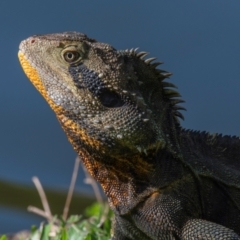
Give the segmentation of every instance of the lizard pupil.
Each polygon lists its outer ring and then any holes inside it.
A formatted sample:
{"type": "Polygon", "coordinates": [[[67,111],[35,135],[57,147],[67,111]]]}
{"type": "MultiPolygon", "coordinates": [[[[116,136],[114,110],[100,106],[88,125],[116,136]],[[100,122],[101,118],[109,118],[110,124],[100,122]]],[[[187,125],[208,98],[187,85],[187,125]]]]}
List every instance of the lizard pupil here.
{"type": "Polygon", "coordinates": [[[72,63],[79,59],[80,55],[78,52],[68,51],[64,53],[64,58],[66,62],[71,63],[72,63]]]}
{"type": "Polygon", "coordinates": [[[102,91],[99,96],[99,99],[103,106],[110,108],[120,107],[123,106],[124,103],[120,96],[117,93],[113,92],[110,91],[106,89],[102,91]]]}

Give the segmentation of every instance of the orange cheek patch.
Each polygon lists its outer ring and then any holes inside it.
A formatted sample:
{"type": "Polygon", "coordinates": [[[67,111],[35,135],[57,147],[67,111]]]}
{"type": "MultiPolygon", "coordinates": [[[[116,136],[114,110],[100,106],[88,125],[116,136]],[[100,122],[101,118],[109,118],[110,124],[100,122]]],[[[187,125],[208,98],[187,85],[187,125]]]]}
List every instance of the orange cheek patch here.
{"type": "Polygon", "coordinates": [[[54,111],[57,114],[61,112],[62,112],[62,107],[55,104],[48,96],[44,86],[41,81],[37,71],[28,61],[25,57],[20,51],[18,54],[18,56],[19,60],[24,71],[27,76],[36,88],[46,100],[50,106],[54,111]]]}
{"type": "Polygon", "coordinates": [[[58,119],[62,122],[63,125],[62,125],[64,129],[68,136],[68,138],[70,142],[74,147],[74,148],[77,152],[79,149],[79,145],[74,142],[76,141],[76,137],[79,139],[81,139],[81,141],[86,143],[88,145],[98,149],[101,145],[100,142],[91,137],[89,137],[87,133],[82,129],[80,127],[77,123],[70,119],[66,120],[67,121],[62,121],[62,117],[58,115],[58,119]],[[71,135],[69,134],[70,132],[71,134],[71,135]],[[76,146],[74,145],[76,144],[76,146]]]}

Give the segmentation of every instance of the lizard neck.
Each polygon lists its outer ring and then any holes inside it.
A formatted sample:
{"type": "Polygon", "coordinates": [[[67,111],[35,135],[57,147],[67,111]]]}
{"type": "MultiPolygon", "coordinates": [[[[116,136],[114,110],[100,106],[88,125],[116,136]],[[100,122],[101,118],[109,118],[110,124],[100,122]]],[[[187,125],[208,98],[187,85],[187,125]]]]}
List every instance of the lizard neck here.
{"type": "Polygon", "coordinates": [[[96,140],[88,135],[77,125],[63,114],[57,116],[68,138],[75,150],[81,158],[84,165],[93,178],[100,183],[108,199],[111,208],[121,214],[125,214],[131,210],[135,206],[145,197],[155,191],[155,188],[150,183],[155,164],[155,149],[152,149],[147,155],[144,152],[132,151],[132,149],[127,149],[116,147],[116,152],[112,153],[108,146],[102,145],[96,140]]]}
{"type": "Polygon", "coordinates": [[[174,135],[168,134],[168,141],[160,141],[150,146],[146,152],[140,152],[136,149],[128,149],[123,146],[118,146],[110,150],[108,146],[103,145],[94,138],[93,138],[85,133],[84,129],[80,129],[80,126],[63,114],[57,116],[63,128],[75,150],[81,158],[85,166],[94,179],[100,183],[107,197],[111,208],[119,214],[125,214],[132,210],[135,206],[145,198],[154,192],[159,191],[159,186],[165,187],[168,183],[173,181],[177,178],[181,178],[182,171],[179,171],[180,174],[171,175],[168,171],[164,171],[166,168],[171,169],[171,167],[176,158],[177,154],[175,134],[174,135]]]}
{"type": "Polygon", "coordinates": [[[132,154],[125,157],[112,157],[106,154],[92,151],[90,152],[86,151],[87,148],[81,149],[76,146],[76,149],[83,162],[83,163],[95,180],[99,182],[102,186],[103,190],[107,197],[111,208],[116,211],[120,214],[124,214],[128,213],[132,209],[144,198],[156,190],[151,184],[151,175],[154,171],[154,161],[156,160],[151,157],[144,156],[140,154],[136,155],[132,154]]]}

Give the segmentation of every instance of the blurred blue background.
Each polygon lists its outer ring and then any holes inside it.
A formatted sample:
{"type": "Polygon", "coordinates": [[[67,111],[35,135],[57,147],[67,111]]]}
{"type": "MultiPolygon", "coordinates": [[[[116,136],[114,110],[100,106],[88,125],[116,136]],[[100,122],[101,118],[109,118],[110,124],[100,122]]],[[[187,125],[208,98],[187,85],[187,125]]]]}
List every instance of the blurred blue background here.
{"type": "MultiPolygon", "coordinates": [[[[153,56],[166,63],[160,67],[173,73],[171,81],[178,86],[185,102],[184,106],[188,109],[184,114],[186,120],[182,123],[184,127],[199,130],[235,135],[240,135],[240,93],[240,1],[210,0],[194,1],[190,0],[174,1],[129,1],[125,0],[119,1],[97,1],[65,0],[51,1],[43,0],[39,1],[27,0],[22,1],[10,0],[0,2],[0,134],[0,178],[22,184],[32,185],[30,178],[34,175],[39,177],[44,186],[48,186],[58,189],[67,189],[70,180],[75,158],[75,154],[67,140],[54,115],[45,101],[26,78],[18,62],[17,55],[19,42],[31,35],[67,31],[77,31],[85,33],[89,36],[103,42],[109,43],[118,49],[137,47],[148,52],[153,56]]],[[[14,211],[3,204],[0,209],[0,232],[18,231],[24,228],[28,229],[33,223],[38,224],[38,219],[31,217],[34,215],[20,211],[14,211]]],[[[82,180],[83,176],[82,171],[78,181],[78,191],[88,191],[82,180]]],[[[0,199],[5,197],[2,189],[0,189],[0,199]]],[[[26,198],[19,191],[19,197],[26,198]]]]}

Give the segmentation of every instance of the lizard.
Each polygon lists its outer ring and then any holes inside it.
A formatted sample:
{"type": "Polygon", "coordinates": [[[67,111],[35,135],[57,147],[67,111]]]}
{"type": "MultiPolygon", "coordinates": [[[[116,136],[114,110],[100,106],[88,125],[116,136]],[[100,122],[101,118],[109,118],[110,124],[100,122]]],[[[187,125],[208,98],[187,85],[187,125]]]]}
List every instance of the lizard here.
{"type": "Polygon", "coordinates": [[[18,55],[22,67],[26,75],[51,107],[73,147],[90,173],[100,184],[108,199],[109,204],[114,213],[112,236],[113,240],[148,239],[182,239],[186,240],[195,239],[240,239],[240,138],[236,136],[231,136],[191,130],[183,128],[180,121],[184,117],[180,111],[185,109],[180,105],[183,101],[175,85],[167,80],[172,73],[159,69],[161,62],[157,62],[154,57],[146,59],[147,53],[137,49],[123,50],[117,50],[109,44],[100,42],[82,33],[74,32],[64,32],[44,35],[33,35],[20,43],[18,55]]]}

